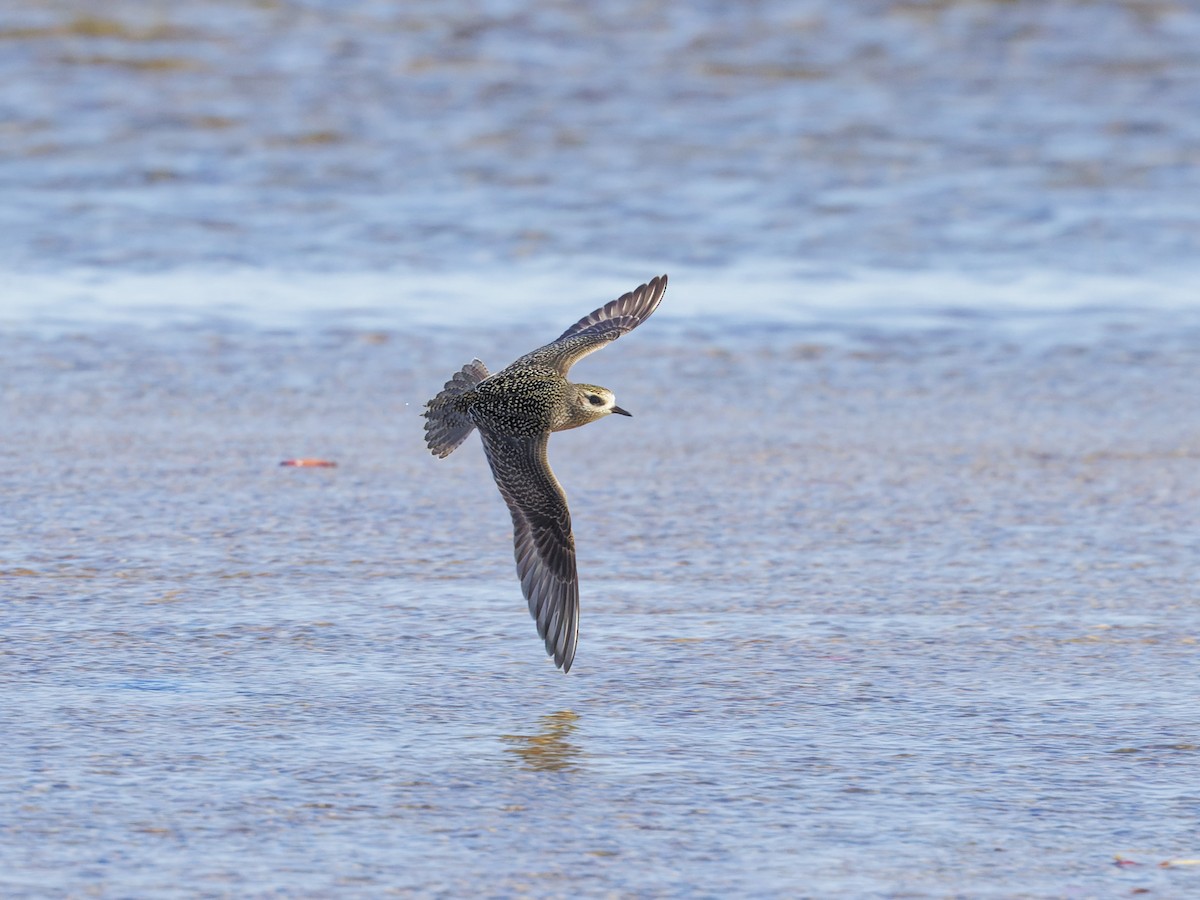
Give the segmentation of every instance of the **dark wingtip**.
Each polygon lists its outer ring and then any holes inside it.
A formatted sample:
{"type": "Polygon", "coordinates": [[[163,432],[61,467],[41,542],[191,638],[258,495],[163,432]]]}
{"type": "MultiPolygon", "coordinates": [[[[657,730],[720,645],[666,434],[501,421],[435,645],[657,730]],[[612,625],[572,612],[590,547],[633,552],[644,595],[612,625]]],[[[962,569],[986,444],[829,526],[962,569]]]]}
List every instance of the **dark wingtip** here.
{"type": "Polygon", "coordinates": [[[563,674],[569,673],[572,667],[575,655],[576,646],[576,642],[572,642],[559,654],[555,654],[555,664],[561,670],[563,674]]]}

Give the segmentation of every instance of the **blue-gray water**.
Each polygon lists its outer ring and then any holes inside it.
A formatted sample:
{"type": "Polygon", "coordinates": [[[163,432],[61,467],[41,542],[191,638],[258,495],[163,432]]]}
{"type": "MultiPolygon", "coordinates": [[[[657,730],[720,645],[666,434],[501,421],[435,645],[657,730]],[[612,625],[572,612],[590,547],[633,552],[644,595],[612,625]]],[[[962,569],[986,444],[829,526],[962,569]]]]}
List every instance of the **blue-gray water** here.
{"type": "Polygon", "coordinates": [[[325,267],[432,267],[590,256],[693,265],[799,258],[826,266],[1066,267],[1121,272],[1192,263],[1200,240],[1200,116],[1200,8],[1177,0],[990,2],[983,0],[771,0],[749,3],[555,3],[548,0],[469,2],[272,2],[168,3],[149,0],[8,0],[0,27],[5,203],[0,206],[0,263],[41,268],[71,264],[157,268],[194,263],[325,267]]]}
{"type": "Polygon", "coordinates": [[[1171,3],[925,3],[559,6],[554,4],[17,3],[0,18],[5,203],[0,208],[0,892],[4,897],[467,896],[1186,897],[1200,893],[1200,390],[1200,303],[1196,298],[1199,9],[1171,3]],[[609,386],[633,416],[554,436],[550,455],[573,510],[584,598],[576,668],[565,677],[546,659],[514,577],[509,520],[474,438],[443,462],[424,450],[419,408],[472,355],[498,367],[660,270],[672,275],[664,307],[639,330],[579,365],[575,377],[609,386]],[[280,468],[295,456],[335,460],[337,468],[280,468]]]}

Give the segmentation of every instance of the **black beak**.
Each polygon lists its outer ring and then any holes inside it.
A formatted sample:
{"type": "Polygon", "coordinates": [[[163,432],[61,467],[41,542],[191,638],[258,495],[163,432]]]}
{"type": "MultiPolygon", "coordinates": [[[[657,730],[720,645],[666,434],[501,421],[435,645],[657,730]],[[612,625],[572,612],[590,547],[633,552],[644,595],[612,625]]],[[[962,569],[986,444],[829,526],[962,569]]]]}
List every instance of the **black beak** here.
{"type": "Polygon", "coordinates": [[[618,414],[629,417],[633,417],[631,413],[617,406],[613,406],[611,410],[612,413],[618,414]]]}

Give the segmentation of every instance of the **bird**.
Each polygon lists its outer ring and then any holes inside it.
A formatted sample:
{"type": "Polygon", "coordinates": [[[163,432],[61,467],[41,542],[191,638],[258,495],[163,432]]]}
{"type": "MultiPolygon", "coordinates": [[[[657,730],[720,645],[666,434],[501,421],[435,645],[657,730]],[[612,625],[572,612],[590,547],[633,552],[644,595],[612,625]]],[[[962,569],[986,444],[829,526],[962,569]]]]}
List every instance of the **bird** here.
{"type": "Polygon", "coordinates": [[[576,652],[579,630],[579,590],[574,537],[565,493],[549,465],[547,450],[550,433],[580,427],[613,414],[632,416],[617,404],[613,392],[605,387],[566,380],[572,364],[636,328],[659,307],[668,282],[664,274],[605,304],[569,327],[555,340],[523,356],[493,375],[477,357],[460,369],[424,407],[426,444],[433,455],[445,459],[477,429],[498,490],[511,513],[517,574],[530,612],[548,654],[564,674],[570,671],[576,652]]]}

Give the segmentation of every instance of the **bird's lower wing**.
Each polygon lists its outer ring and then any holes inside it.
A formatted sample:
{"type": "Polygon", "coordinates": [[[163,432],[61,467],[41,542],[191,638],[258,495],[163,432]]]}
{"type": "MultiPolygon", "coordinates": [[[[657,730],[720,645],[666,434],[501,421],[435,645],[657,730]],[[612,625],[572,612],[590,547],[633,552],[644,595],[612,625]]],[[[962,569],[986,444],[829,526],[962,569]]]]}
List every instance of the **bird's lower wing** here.
{"type": "Polygon", "coordinates": [[[511,513],[514,527],[514,551],[522,590],[547,651],[565,672],[570,670],[578,640],[579,598],[574,544],[565,496],[547,461],[547,434],[528,439],[497,434],[481,428],[485,451],[497,485],[511,513]]]}
{"type": "Polygon", "coordinates": [[[578,321],[553,342],[535,350],[513,363],[513,367],[532,364],[549,366],[565,376],[575,362],[637,327],[655,311],[662,300],[667,284],[667,275],[662,275],[608,303],[578,321]]]}

